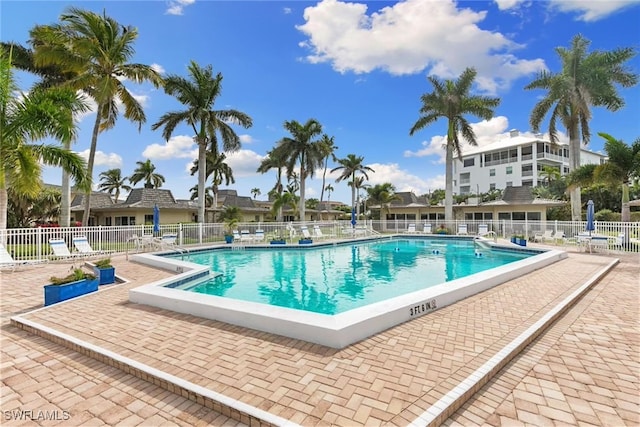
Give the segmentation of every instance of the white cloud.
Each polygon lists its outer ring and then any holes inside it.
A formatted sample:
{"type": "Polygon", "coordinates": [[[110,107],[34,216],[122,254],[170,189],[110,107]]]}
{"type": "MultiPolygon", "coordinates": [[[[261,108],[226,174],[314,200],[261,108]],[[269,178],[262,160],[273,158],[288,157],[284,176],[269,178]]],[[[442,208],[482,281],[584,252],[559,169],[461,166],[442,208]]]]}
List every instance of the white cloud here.
{"type": "Polygon", "coordinates": [[[165,69],[162,65],[155,63],[154,63],[149,66],[153,69],[153,70],[160,74],[165,74],[166,70],[165,69]]]}
{"type": "Polygon", "coordinates": [[[142,157],[154,160],[162,160],[178,158],[183,158],[196,159],[198,155],[197,147],[192,137],[185,135],[179,135],[171,138],[168,142],[160,144],[156,143],[147,146],[142,153],[142,157]]]}
{"type": "Polygon", "coordinates": [[[184,8],[196,2],[193,0],[170,0],[168,3],[168,7],[165,13],[171,15],[182,15],[184,8]]]}
{"type": "Polygon", "coordinates": [[[291,14],[292,12],[292,8],[286,7],[283,8],[283,13],[286,14],[291,14]]]}
{"type": "Polygon", "coordinates": [[[373,185],[389,182],[393,183],[397,191],[412,191],[418,195],[424,194],[439,188],[444,188],[445,179],[443,175],[427,178],[426,179],[412,174],[405,170],[401,169],[397,163],[387,164],[374,163],[367,165],[376,171],[369,175],[369,179],[368,184],[373,185]]]}
{"type": "Polygon", "coordinates": [[[503,11],[506,10],[512,9],[518,6],[526,0],[495,0],[495,2],[498,6],[499,9],[503,11]]]}
{"type": "Polygon", "coordinates": [[[325,0],[304,10],[305,24],[296,27],[309,38],[299,45],[311,51],[305,59],[311,63],[330,63],[337,72],[367,73],[379,68],[394,75],[413,74],[427,70],[431,74],[444,78],[456,77],[467,67],[474,66],[478,72],[477,84],[480,89],[489,93],[508,88],[513,80],[546,68],[543,58],[520,59],[511,52],[522,47],[501,33],[483,30],[478,25],[486,17],[486,12],[476,12],[469,9],[458,9],[453,1],[406,0],[367,15],[367,5],[336,0],[325,0]]]}
{"type": "Polygon", "coordinates": [[[255,141],[251,135],[247,134],[243,134],[239,135],[240,142],[244,144],[250,144],[254,142],[256,142],[255,141]]]}
{"type": "Polygon", "coordinates": [[[239,178],[260,175],[256,172],[264,157],[251,150],[240,149],[239,151],[231,153],[226,153],[226,163],[233,169],[234,178],[239,178]]]}
{"type": "MultiPolygon", "coordinates": [[[[115,168],[121,168],[123,164],[123,159],[119,154],[115,153],[105,153],[99,150],[95,152],[94,162],[94,166],[104,166],[110,169],[115,168]]],[[[88,160],[90,149],[87,149],[77,153],[86,160],[88,160]]]]}
{"type": "Polygon", "coordinates": [[[557,0],[551,0],[550,7],[559,11],[569,13],[577,13],[578,15],[576,19],[587,22],[591,22],[596,21],[627,7],[639,4],[637,0],[588,0],[577,1],[557,0]]]}

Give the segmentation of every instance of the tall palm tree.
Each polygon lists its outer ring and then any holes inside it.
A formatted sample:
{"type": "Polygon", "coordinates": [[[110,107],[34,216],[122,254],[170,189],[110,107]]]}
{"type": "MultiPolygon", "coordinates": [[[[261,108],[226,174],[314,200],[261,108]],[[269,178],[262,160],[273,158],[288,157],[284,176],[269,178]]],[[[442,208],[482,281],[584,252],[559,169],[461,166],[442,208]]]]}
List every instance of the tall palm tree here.
{"type": "Polygon", "coordinates": [[[383,229],[386,229],[386,217],[384,209],[389,209],[391,203],[395,200],[402,200],[395,192],[396,190],[392,183],[377,184],[366,189],[370,203],[381,205],[380,214],[380,218],[383,223],[383,229]]]}
{"type": "MultiPolygon", "coordinates": [[[[212,207],[214,202],[213,192],[211,187],[207,186],[209,187],[205,187],[205,206],[208,207],[212,207]]],[[[198,188],[197,184],[195,185],[189,189],[190,193],[190,200],[197,200],[198,198],[198,188]]]]}
{"type": "Polygon", "coordinates": [[[320,144],[313,139],[322,133],[322,126],[316,119],[309,119],[304,125],[294,120],[284,122],[284,127],[291,135],[291,137],[284,137],[279,141],[277,149],[286,153],[286,162],[288,175],[291,177],[296,165],[299,165],[300,192],[299,211],[301,220],[305,221],[305,185],[307,177],[313,177],[315,168],[318,167],[321,160],[321,151],[320,144]]]}
{"type": "MultiPolygon", "coordinates": [[[[60,85],[75,75],[75,73],[62,71],[60,67],[54,66],[37,66],[35,62],[34,53],[31,49],[12,42],[7,43],[3,42],[0,44],[7,54],[10,50],[12,53],[12,65],[16,68],[34,74],[41,79],[33,85],[33,90],[40,89],[45,89],[60,85]]],[[[70,215],[71,189],[69,173],[63,169],[61,183],[61,193],[59,222],[61,226],[66,227],[70,226],[70,215]]],[[[64,149],[70,150],[72,140],[61,141],[64,149]]],[[[37,44],[38,40],[32,40],[31,44],[37,44]]]]}
{"type": "Polygon", "coordinates": [[[325,189],[326,179],[326,175],[328,167],[328,161],[330,157],[335,163],[337,160],[335,153],[339,147],[336,146],[334,142],[334,136],[330,137],[326,134],[323,134],[320,140],[321,147],[321,154],[323,158],[324,165],[323,166],[323,172],[321,192],[320,199],[320,203],[322,203],[325,189]]]}
{"type": "MultiPolygon", "coordinates": [[[[223,153],[219,153],[212,151],[207,151],[206,156],[207,161],[206,165],[205,180],[212,176],[213,176],[211,189],[213,193],[213,207],[217,209],[218,201],[218,197],[219,187],[224,181],[227,186],[231,183],[235,183],[232,169],[225,161],[227,156],[223,153]]],[[[199,171],[199,161],[196,159],[193,166],[190,171],[192,176],[199,171]]]]}
{"type": "MultiPolygon", "coordinates": [[[[272,213],[275,215],[280,215],[284,207],[289,206],[293,209],[293,215],[296,215],[298,212],[297,204],[299,199],[295,194],[288,191],[284,191],[284,192],[280,194],[274,193],[272,199],[273,197],[272,213]]],[[[278,221],[282,221],[281,217],[276,220],[278,221]]]]}
{"type": "Polygon", "coordinates": [[[144,181],[144,188],[160,188],[165,181],[164,176],[155,172],[156,168],[148,158],[145,162],[139,161],[136,162],[137,166],[133,173],[129,178],[130,183],[135,186],[139,182],[144,181]]]}
{"type": "MultiPolygon", "coordinates": [[[[557,142],[557,126],[558,120],[566,128],[569,138],[569,154],[570,172],[580,167],[580,139],[586,145],[590,139],[589,122],[591,118],[591,106],[602,106],[611,111],[616,111],[624,106],[624,100],[617,92],[616,84],[625,87],[630,87],[638,83],[638,75],[631,72],[624,64],[635,56],[635,50],[631,48],[621,48],[606,52],[598,51],[587,53],[590,42],[579,33],[572,40],[570,48],[557,47],[556,51],[562,63],[560,72],[554,73],[547,71],[540,72],[532,82],[527,85],[524,89],[544,89],[548,92],[533,108],[530,118],[530,123],[534,131],[538,131],[545,116],[551,111],[549,122],[549,133],[551,142],[557,142]]],[[[581,219],[581,210],[580,187],[575,187],[571,192],[571,202],[572,220],[581,219]]]]}
{"type": "Polygon", "coordinates": [[[356,174],[362,174],[367,180],[369,179],[367,172],[376,173],[372,168],[363,165],[364,157],[353,154],[348,154],[346,158],[336,160],[341,165],[332,169],[330,173],[341,171],[341,173],[336,180],[336,183],[349,178],[354,185],[351,185],[352,193],[352,198],[351,202],[352,212],[355,212],[357,184],[357,178],[356,174]]]}
{"type": "Polygon", "coordinates": [[[544,166],[542,170],[539,173],[539,175],[548,186],[554,181],[560,179],[561,173],[559,169],[555,167],[549,166],[544,166]]]}
{"type": "Polygon", "coordinates": [[[327,184],[324,188],[324,189],[327,193],[327,201],[330,202],[330,197],[332,192],[336,190],[334,188],[331,184],[327,184]]]}
{"type": "MultiPolygon", "coordinates": [[[[269,192],[270,200],[273,199],[273,195],[281,195],[284,189],[282,182],[282,172],[285,167],[286,169],[286,153],[276,147],[268,152],[261,162],[257,170],[257,172],[264,174],[265,173],[272,169],[276,169],[277,172],[276,177],[276,182],[272,190],[269,192]]],[[[282,211],[280,208],[275,215],[277,221],[282,221],[282,211]]]]}
{"type": "Polygon", "coordinates": [[[592,185],[598,183],[603,183],[611,187],[622,185],[621,212],[621,222],[630,222],[629,191],[630,184],[635,179],[640,177],[640,138],[636,139],[631,146],[623,142],[606,133],[601,132],[597,134],[605,139],[605,143],[604,148],[608,158],[607,162],[599,165],[584,165],[572,172],[569,179],[571,187],[592,185]]]}
{"type": "Polygon", "coordinates": [[[14,81],[10,54],[0,49],[0,230],[7,228],[8,187],[16,194],[34,197],[41,191],[41,165],[59,166],[68,171],[75,180],[78,187],[83,189],[90,188],[90,178],[87,173],[85,161],[77,154],[58,146],[31,143],[49,136],[62,141],[72,141],[76,136],[76,127],[73,121],[73,115],[87,110],[87,105],[73,92],[57,88],[32,90],[29,94],[17,93],[18,89],[14,81]]]}
{"type": "Polygon", "coordinates": [[[100,173],[100,180],[101,182],[98,187],[99,190],[109,193],[110,195],[114,195],[114,199],[116,203],[118,203],[121,190],[129,191],[133,188],[126,184],[127,177],[122,176],[121,169],[119,168],[114,168],[100,173]]]}
{"type": "MultiPolygon", "coordinates": [[[[51,65],[58,66],[65,72],[73,73],[62,85],[75,90],[81,90],[95,101],[97,113],[93,128],[90,149],[87,164],[88,175],[92,177],[99,133],[114,128],[119,113],[118,100],[123,106],[123,114],[125,118],[138,124],[139,131],[146,118],[142,106],[124,85],[125,80],[139,83],[149,81],[158,88],[162,83],[160,75],[149,65],[129,63],[135,52],[133,45],[138,35],[137,27],[123,26],[111,17],[73,7],[69,7],[60,17],[60,23],[34,27],[30,33],[31,39],[38,43],[34,46],[36,65],[41,66],[51,65]]],[[[85,201],[82,225],[88,225],[90,214],[91,189],[87,189],[85,201]]]]}
{"type": "Polygon", "coordinates": [[[364,184],[365,180],[365,176],[356,176],[353,181],[349,181],[348,184],[353,190],[353,187],[355,187],[356,197],[356,214],[358,218],[360,214],[360,189],[365,188],[369,185],[364,184]]]}
{"type": "Polygon", "coordinates": [[[457,80],[441,80],[433,76],[427,77],[433,87],[434,91],[430,93],[426,93],[421,96],[422,105],[420,109],[420,117],[410,130],[410,135],[434,123],[441,118],[447,119],[447,137],[445,162],[445,220],[449,221],[453,220],[453,157],[455,152],[460,159],[462,152],[460,144],[459,135],[471,145],[477,145],[476,137],[470,123],[464,116],[468,114],[487,120],[492,118],[494,111],[501,99],[483,96],[471,95],[470,92],[477,73],[474,68],[466,68],[457,80]]]}
{"type": "MultiPolygon", "coordinates": [[[[248,128],[252,126],[252,119],[246,114],[235,109],[221,110],[214,110],[215,101],[221,95],[223,75],[219,72],[214,76],[212,66],[202,67],[192,60],[188,68],[189,79],[176,75],[171,75],[166,78],[164,88],[166,93],[177,98],[187,109],[179,111],[172,111],[164,114],[157,122],[152,125],[153,131],[163,127],[162,135],[168,141],[171,137],[176,127],[183,122],[191,127],[195,135],[194,139],[198,146],[198,162],[206,165],[207,159],[206,155],[208,146],[215,154],[238,151],[241,147],[240,139],[231,126],[233,124],[248,128]],[[218,147],[219,140],[223,146],[218,147]]],[[[198,169],[198,194],[203,197],[198,198],[198,217],[200,222],[204,221],[205,205],[204,194],[205,190],[206,172],[206,167],[198,169]]]]}
{"type": "Polygon", "coordinates": [[[254,199],[258,198],[256,197],[262,194],[259,188],[258,187],[254,187],[251,191],[251,193],[254,199]]]}

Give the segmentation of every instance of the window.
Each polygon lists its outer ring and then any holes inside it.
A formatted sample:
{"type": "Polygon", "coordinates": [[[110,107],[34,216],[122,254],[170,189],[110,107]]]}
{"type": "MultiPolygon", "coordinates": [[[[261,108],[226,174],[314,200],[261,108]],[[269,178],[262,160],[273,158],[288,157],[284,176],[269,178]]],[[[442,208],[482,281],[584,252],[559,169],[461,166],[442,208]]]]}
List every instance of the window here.
{"type": "Polygon", "coordinates": [[[489,188],[491,190],[495,190],[496,188],[496,184],[494,183],[490,183],[489,188]]]}
{"type": "Polygon", "coordinates": [[[460,184],[469,184],[470,182],[470,173],[468,172],[466,173],[464,173],[460,174],[460,184]]]}
{"type": "Polygon", "coordinates": [[[512,220],[517,221],[524,221],[526,216],[525,212],[513,212],[512,215],[512,220]]]}
{"type": "Polygon", "coordinates": [[[541,219],[541,213],[539,212],[527,212],[527,220],[538,221],[542,220],[541,219]]]}
{"type": "Polygon", "coordinates": [[[126,216],[116,216],[115,219],[115,224],[116,226],[129,225],[135,225],[135,216],[128,217],[126,216]]]}
{"type": "Polygon", "coordinates": [[[495,169],[490,169],[489,174],[491,176],[495,176],[495,169]]]}
{"type": "Polygon", "coordinates": [[[507,166],[506,169],[506,174],[512,174],[512,170],[513,170],[512,166],[507,166]]]}
{"type": "Polygon", "coordinates": [[[469,158],[471,159],[464,159],[463,162],[463,166],[466,167],[470,167],[474,166],[475,162],[475,159],[473,158],[469,158]]]}
{"type": "Polygon", "coordinates": [[[112,217],[105,217],[105,226],[111,226],[112,224],[112,217]]]}
{"type": "Polygon", "coordinates": [[[507,181],[506,183],[506,187],[512,187],[513,185],[512,181],[507,181]]]}
{"type": "Polygon", "coordinates": [[[154,219],[153,218],[153,214],[150,215],[146,214],[145,213],[144,220],[144,224],[153,224],[154,219]]]}
{"type": "Polygon", "coordinates": [[[470,194],[470,186],[461,186],[460,189],[460,194],[463,195],[470,194]]]}

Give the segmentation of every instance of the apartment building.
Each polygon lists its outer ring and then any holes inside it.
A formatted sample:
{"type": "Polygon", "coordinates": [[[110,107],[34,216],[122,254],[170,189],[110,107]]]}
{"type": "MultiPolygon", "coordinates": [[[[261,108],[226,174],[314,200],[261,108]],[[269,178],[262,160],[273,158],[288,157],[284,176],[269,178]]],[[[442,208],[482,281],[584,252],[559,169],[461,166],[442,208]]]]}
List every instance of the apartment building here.
{"type": "MultiPolygon", "coordinates": [[[[454,194],[473,194],[482,193],[495,189],[502,189],[513,186],[534,186],[541,185],[545,178],[540,173],[544,167],[552,167],[557,169],[563,176],[569,173],[569,148],[568,144],[559,143],[555,144],[543,139],[541,134],[537,134],[533,137],[520,135],[519,130],[511,130],[509,137],[481,147],[464,146],[462,160],[454,159],[453,174],[454,178],[453,187],[454,194]]],[[[581,149],[581,164],[600,164],[606,161],[606,156],[586,149],[581,149]]]]}

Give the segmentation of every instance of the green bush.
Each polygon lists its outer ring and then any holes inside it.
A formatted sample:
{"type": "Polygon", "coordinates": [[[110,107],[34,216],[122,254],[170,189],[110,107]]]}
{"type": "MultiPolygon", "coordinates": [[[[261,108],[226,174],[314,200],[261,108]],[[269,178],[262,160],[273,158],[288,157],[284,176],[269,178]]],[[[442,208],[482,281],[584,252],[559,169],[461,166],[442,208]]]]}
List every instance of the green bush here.
{"type": "Polygon", "coordinates": [[[51,284],[56,285],[60,285],[82,280],[87,279],[92,280],[97,278],[93,273],[89,273],[80,268],[74,268],[72,273],[64,277],[58,277],[54,276],[50,277],[51,284]]]}

